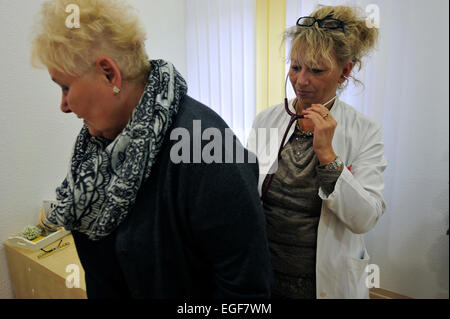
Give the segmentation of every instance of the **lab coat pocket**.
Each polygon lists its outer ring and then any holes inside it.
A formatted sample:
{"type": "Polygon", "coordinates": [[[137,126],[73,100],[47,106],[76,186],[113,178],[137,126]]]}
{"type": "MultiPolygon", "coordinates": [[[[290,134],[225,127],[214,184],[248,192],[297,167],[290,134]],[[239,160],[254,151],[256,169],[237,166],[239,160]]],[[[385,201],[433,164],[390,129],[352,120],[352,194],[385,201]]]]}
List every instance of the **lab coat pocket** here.
{"type": "Polygon", "coordinates": [[[369,262],[370,256],[364,248],[363,258],[348,257],[347,260],[348,268],[347,272],[348,276],[348,285],[347,298],[369,298],[368,288],[366,283],[367,275],[366,268],[369,262]]]}

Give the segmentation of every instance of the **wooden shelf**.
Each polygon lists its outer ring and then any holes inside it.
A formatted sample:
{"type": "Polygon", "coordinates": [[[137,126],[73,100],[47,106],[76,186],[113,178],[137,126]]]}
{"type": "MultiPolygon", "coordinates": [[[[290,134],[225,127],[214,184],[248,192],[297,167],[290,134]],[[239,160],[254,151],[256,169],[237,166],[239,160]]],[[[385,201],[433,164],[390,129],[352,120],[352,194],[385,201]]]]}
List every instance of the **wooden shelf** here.
{"type": "Polygon", "coordinates": [[[62,241],[58,240],[44,248],[49,251],[57,247],[60,242],[59,248],[47,254],[42,251],[33,251],[13,246],[8,243],[4,243],[6,251],[11,280],[13,288],[14,297],[22,299],[86,299],[86,288],[84,278],[84,271],[79,260],[75,245],[71,234],[62,238],[62,241]],[[74,268],[79,269],[79,288],[68,288],[66,285],[66,277],[75,275],[73,268],[66,272],[68,265],[74,265],[74,268]]]}
{"type": "Polygon", "coordinates": [[[413,298],[403,295],[387,290],[380,288],[373,288],[369,289],[370,299],[413,299],[413,298]]]}

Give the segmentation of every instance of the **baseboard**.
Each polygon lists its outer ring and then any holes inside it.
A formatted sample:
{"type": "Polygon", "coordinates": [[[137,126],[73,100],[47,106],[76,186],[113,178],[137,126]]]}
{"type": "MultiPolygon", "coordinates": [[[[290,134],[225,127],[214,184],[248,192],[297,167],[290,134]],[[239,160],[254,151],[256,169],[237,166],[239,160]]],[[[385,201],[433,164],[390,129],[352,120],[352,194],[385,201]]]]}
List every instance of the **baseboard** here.
{"type": "Polygon", "coordinates": [[[385,289],[379,288],[372,288],[370,289],[369,290],[369,295],[370,299],[414,299],[414,298],[399,294],[385,289]]]}

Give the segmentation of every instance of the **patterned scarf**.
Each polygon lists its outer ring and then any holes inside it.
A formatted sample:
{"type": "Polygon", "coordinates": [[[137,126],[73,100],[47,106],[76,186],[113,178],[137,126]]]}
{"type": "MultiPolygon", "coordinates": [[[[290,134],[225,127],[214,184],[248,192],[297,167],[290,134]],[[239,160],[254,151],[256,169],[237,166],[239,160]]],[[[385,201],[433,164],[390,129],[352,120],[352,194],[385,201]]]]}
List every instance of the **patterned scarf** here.
{"type": "Polygon", "coordinates": [[[86,125],[84,125],[76,140],[70,165],[69,171],[61,186],[56,189],[57,207],[47,215],[47,220],[53,224],[63,226],[69,230],[76,230],[85,234],[92,240],[98,240],[112,233],[124,220],[135,201],[139,189],[143,182],[149,177],[152,167],[156,160],[166,133],[173,121],[179,109],[181,100],[187,91],[186,82],[171,63],[161,60],[150,61],[151,69],[144,92],[139,103],[135,108],[127,125],[121,133],[111,142],[105,139],[91,136],[86,125]]]}

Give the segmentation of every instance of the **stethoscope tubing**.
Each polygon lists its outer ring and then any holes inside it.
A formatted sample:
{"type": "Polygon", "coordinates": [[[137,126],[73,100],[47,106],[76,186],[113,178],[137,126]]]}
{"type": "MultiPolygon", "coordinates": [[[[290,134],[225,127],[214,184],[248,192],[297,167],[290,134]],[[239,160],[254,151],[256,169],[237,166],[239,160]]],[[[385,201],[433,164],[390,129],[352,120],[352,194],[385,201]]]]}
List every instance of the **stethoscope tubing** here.
{"type": "MultiPolygon", "coordinates": [[[[289,123],[286,129],[281,142],[277,156],[277,162],[279,162],[281,158],[281,154],[287,135],[289,132],[290,128],[294,122],[294,121],[304,118],[304,115],[296,115],[298,114],[292,112],[289,108],[287,96],[287,81],[289,76],[289,72],[286,77],[285,84],[285,93],[284,104],[285,110],[288,114],[290,117],[289,123]]],[[[261,201],[265,195],[270,187],[271,184],[273,180],[275,173],[271,173],[270,176],[266,186],[263,192],[262,191],[261,201]]],[[[337,98],[337,94],[331,99],[322,105],[326,106],[337,98]]]]}

